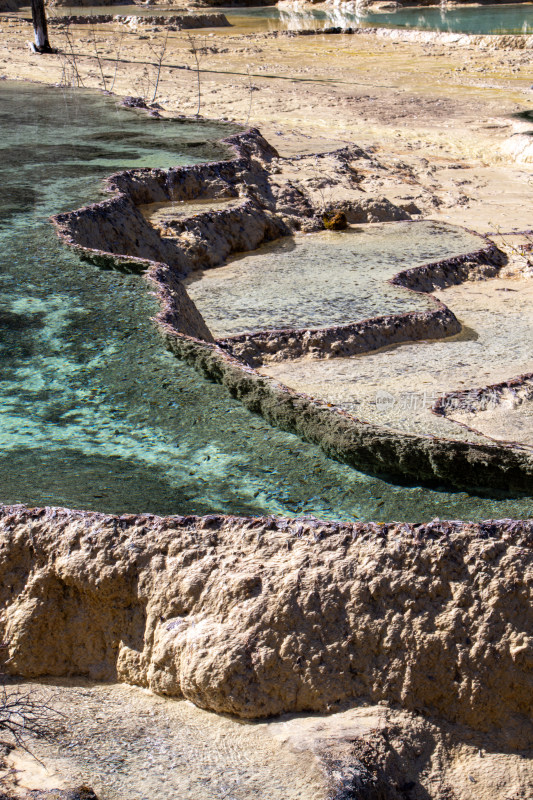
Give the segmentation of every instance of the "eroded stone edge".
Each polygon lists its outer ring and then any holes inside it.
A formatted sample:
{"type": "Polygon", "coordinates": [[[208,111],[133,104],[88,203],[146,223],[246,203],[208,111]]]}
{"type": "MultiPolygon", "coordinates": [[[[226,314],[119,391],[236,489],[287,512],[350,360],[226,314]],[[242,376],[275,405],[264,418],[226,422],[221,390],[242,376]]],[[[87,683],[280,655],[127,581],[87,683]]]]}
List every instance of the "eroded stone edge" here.
{"type": "Polygon", "coordinates": [[[491,520],[475,524],[455,521],[414,524],[336,523],[310,518],[295,520],[274,517],[114,515],[60,508],[31,508],[0,505],[0,630],[8,651],[7,670],[23,677],[85,675],[95,680],[116,680],[147,687],[159,693],[188,699],[204,709],[250,719],[288,712],[331,712],[359,700],[390,702],[403,708],[501,736],[509,747],[532,746],[531,700],[533,645],[529,591],[533,565],[533,521],[491,520]]]}
{"type": "MultiPolygon", "coordinates": [[[[489,398],[494,402],[499,403],[506,390],[517,392],[523,391],[533,395],[533,373],[524,373],[514,378],[494,384],[468,389],[449,392],[437,399],[431,409],[434,414],[448,418],[457,425],[498,442],[502,441],[478,430],[471,425],[457,420],[450,415],[450,411],[462,410],[475,412],[476,408],[489,398]]],[[[522,446],[519,442],[508,440],[505,443],[511,446],[522,446]]]]}
{"type": "Polygon", "coordinates": [[[257,367],[267,362],[300,358],[308,354],[315,358],[346,357],[371,351],[393,344],[443,338],[458,334],[462,327],[451,310],[431,293],[436,289],[459,284],[474,277],[481,278],[495,277],[506,258],[493,242],[487,239],[487,244],[479,250],[401,271],[386,282],[401,287],[414,293],[428,295],[434,308],[426,311],[415,311],[374,317],[354,323],[328,327],[297,329],[273,329],[251,333],[244,333],[217,339],[217,344],[252,367],[257,367]]]}
{"type": "Polygon", "coordinates": [[[373,35],[380,38],[385,38],[399,41],[471,47],[474,46],[486,49],[533,49],[533,34],[472,34],[456,32],[401,28],[369,27],[349,27],[331,26],[323,29],[308,29],[289,31],[274,31],[257,35],[274,38],[285,36],[289,37],[302,36],[337,35],[373,35]]]}

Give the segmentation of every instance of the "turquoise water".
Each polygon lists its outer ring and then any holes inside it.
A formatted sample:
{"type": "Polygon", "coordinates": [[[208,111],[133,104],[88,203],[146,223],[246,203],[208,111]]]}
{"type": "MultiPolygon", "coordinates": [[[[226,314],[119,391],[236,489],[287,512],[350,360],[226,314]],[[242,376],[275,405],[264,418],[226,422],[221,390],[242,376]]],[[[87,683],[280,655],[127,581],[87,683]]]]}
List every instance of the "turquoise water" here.
{"type": "Polygon", "coordinates": [[[369,13],[362,18],[365,24],[372,24],[380,26],[413,28],[473,34],[525,34],[533,32],[533,4],[517,4],[513,5],[489,5],[473,7],[450,8],[442,9],[440,7],[399,9],[395,12],[369,13]]]}
{"type": "Polygon", "coordinates": [[[343,28],[365,26],[375,27],[410,28],[478,34],[517,34],[533,32],[533,4],[493,5],[442,9],[438,6],[423,8],[401,8],[395,11],[372,12],[351,10],[349,5],[325,9],[299,9],[298,7],[287,9],[273,7],[249,9],[225,9],[224,12],[231,23],[239,26],[253,20],[262,29],[270,26],[279,29],[291,29],[318,28],[336,26],[343,28]]]}
{"type": "Polygon", "coordinates": [[[0,501],[97,509],[105,512],[303,514],[343,519],[387,519],[475,518],[530,515],[533,510],[531,499],[484,500],[464,493],[446,493],[419,487],[401,487],[360,473],[325,457],[320,450],[272,427],[228,397],[224,388],[208,383],[165,351],[151,319],[157,307],[141,277],[97,269],[60,245],[48,216],[98,198],[101,177],[125,166],[162,166],[222,155],[209,141],[229,131],[220,125],[162,122],[117,109],[112,99],[93,94],[2,82],[0,88],[0,433],[0,501]]]}

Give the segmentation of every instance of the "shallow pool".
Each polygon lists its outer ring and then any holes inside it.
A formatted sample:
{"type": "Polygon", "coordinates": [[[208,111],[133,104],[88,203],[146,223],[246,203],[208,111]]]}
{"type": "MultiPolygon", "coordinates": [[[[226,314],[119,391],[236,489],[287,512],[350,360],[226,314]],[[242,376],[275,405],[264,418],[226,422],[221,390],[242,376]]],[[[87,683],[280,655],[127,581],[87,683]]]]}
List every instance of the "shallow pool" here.
{"type": "Polygon", "coordinates": [[[145,218],[157,229],[168,235],[167,226],[170,226],[170,234],[172,230],[172,222],[207,212],[233,208],[242,203],[242,198],[238,198],[208,199],[199,199],[187,201],[159,202],[139,206],[139,209],[145,218]]]}
{"type": "Polygon", "coordinates": [[[352,2],[325,9],[313,9],[300,7],[296,4],[278,8],[274,7],[223,10],[230,22],[237,27],[250,27],[254,22],[261,31],[268,28],[293,30],[329,27],[370,27],[411,28],[474,34],[525,34],[533,32],[533,4],[491,5],[454,7],[444,8],[440,6],[401,8],[394,11],[377,12],[356,10],[352,2]]]}
{"type": "Polygon", "coordinates": [[[367,24],[390,27],[423,29],[473,34],[527,34],[533,32],[533,4],[528,4],[467,6],[443,8],[439,6],[424,8],[406,8],[391,12],[373,13],[365,14],[362,20],[367,24]]]}
{"type": "Polygon", "coordinates": [[[387,282],[399,271],[452,256],[475,251],[486,245],[482,238],[461,228],[429,222],[416,222],[354,227],[342,232],[328,232],[290,237],[262,246],[252,254],[234,258],[226,266],[191,275],[188,281],[188,292],[198,307],[212,333],[219,337],[271,329],[328,327],[356,322],[376,316],[426,310],[436,304],[429,296],[414,293],[387,282]]]}
{"type": "Polygon", "coordinates": [[[166,352],[150,318],[158,310],[143,278],[99,269],[83,262],[60,244],[47,216],[98,199],[101,177],[123,166],[164,166],[223,155],[210,141],[228,132],[228,127],[204,123],[182,124],[150,119],[116,107],[113,99],[94,94],[3,82],[0,86],[0,339],[0,501],[96,509],[106,512],[304,514],[340,519],[425,520],[435,517],[470,518],[531,515],[531,499],[492,500],[416,487],[401,487],[360,473],[327,458],[319,449],[273,428],[230,398],[222,387],[210,384],[166,352]],[[201,149],[187,144],[205,142],[201,149]]]}

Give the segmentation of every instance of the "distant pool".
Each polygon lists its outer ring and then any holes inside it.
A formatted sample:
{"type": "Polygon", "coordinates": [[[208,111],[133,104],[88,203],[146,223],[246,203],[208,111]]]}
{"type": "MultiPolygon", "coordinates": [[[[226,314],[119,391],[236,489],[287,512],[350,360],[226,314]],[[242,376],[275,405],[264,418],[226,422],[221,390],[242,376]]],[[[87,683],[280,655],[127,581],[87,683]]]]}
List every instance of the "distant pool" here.
{"type": "Polygon", "coordinates": [[[522,4],[457,7],[444,9],[439,6],[422,8],[418,7],[402,8],[395,11],[371,12],[357,11],[348,4],[327,9],[306,9],[297,6],[237,9],[220,9],[234,26],[251,28],[253,24],[262,29],[269,27],[293,30],[334,26],[344,28],[366,26],[373,27],[406,28],[474,34],[527,34],[533,32],[533,3],[522,4]]]}
{"type": "Polygon", "coordinates": [[[367,24],[390,27],[400,27],[472,34],[527,34],[533,32],[533,4],[515,4],[511,5],[492,5],[443,9],[439,7],[397,9],[395,12],[371,13],[364,15],[361,19],[367,24]]]}
{"type": "MultiPolygon", "coordinates": [[[[212,28],[217,35],[225,35],[243,32],[251,33],[272,30],[291,30],[318,29],[330,27],[377,27],[417,29],[472,34],[533,34],[533,3],[452,7],[444,9],[439,6],[401,8],[394,11],[375,12],[356,10],[354,2],[323,9],[309,8],[295,3],[280,7],[216,8],[216,12],[225,13],[233,28],[212,28]]],[[[126,3],[122,6],[62,6],[62,13],[77,15],[105,14],[124,15],[175,15],[180,10],[173,6],[162,5],[143,7],[126,3]]],[[[198,8],[193,13],[208,13],[211,8],[198,8]]],[[[28,8],[21,11],[27,15],[28,8]]]]}

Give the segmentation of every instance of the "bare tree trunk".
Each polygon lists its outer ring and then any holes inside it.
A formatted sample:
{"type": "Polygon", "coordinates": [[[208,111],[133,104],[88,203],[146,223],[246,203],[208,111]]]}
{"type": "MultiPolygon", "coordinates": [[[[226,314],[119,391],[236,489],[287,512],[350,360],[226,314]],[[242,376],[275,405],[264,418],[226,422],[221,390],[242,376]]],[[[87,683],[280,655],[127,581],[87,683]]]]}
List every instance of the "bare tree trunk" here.
{"type": "Polygon", "coordinates": [[[46,17],[44,5],[44,0],[32,0],[32,20],[34,29],[35,43],[34,48],[37,53],[52,53],[56,52],[51,47],[49,42],[46,17]]]}

